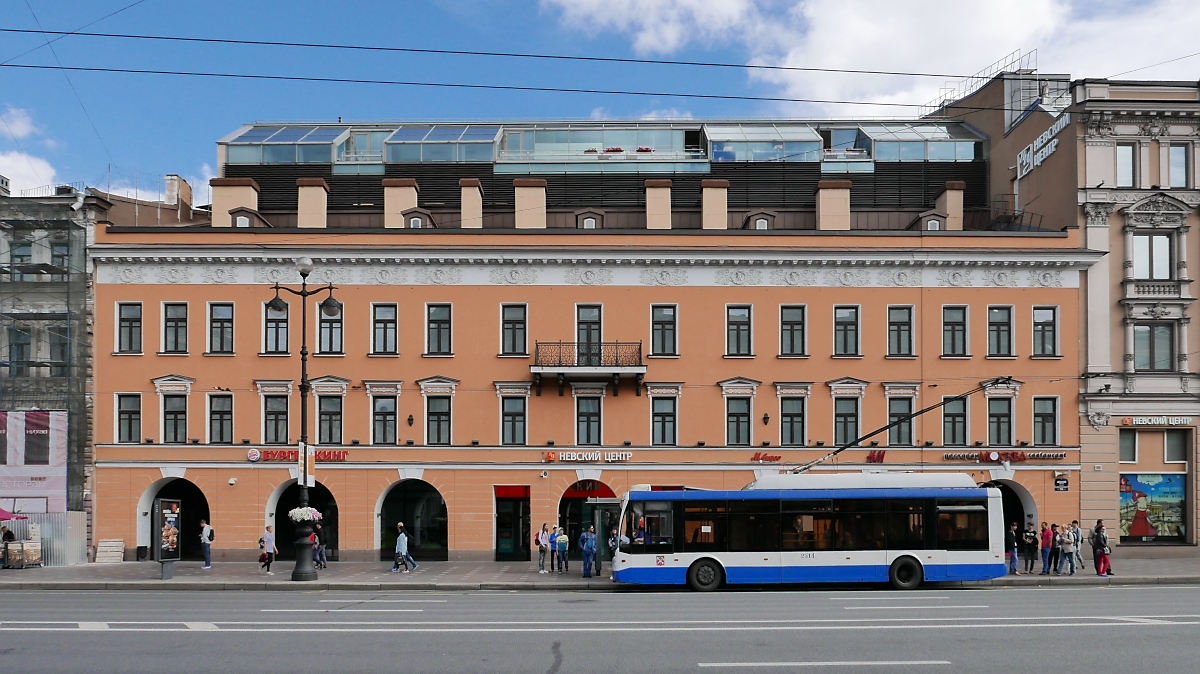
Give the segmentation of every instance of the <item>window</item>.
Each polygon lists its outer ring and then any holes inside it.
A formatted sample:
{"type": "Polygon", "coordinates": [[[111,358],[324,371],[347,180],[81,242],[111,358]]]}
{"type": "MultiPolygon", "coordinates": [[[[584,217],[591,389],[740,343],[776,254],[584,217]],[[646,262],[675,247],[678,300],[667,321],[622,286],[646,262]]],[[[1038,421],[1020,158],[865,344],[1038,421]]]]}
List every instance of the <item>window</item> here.
{"type": "Polygon", "coordinates": [[[733,446],[749,446],[751,442],[750,429],[750,413],[751,403],[749,398],[726,398],[727,414],[727,426],[726,445],[733,446]]]}
{"type": "Polygon", "coordinates": [[[835,307],[834,336],[834,355],[859,355],[858,336],[858,307],[835,307]]]}
{"type": "Polygon", "coordinates": [[[118,337],[117,352],[122,353],[140,353],[142,349],[142,307],[140,303],[123,303],[118,305],[118,337]]]}
{"type": "Polygon", "coordinates": [[[1012,341],[1012,307],[988,307],[988,356],[1013,356],[1012,341]]]}
{"type": "Polygon", "coordinates": [[[526,413],[527,399],[523,397],[502,397],[502,435],[501,442],[505,445],[526,445],[526,413]]]}
{"type": "Polygon", "coordinates": [[[651,441],[653,445],[677,445],[676,424],[676,415],[677,399],[672,397],[658,397],[652,399],[652,436],[651,441]]]}
{"type": "Polygon", "coordinates": [[[526,315],[527,309],[525,305],[502,305],[502,344],[501,351],[502,355],[517,355],[524,356],[528,354],[527,347],[527,335],[526,315]]]}
{"type": "Polygon", "coordinates": [[[397,306],[393,304],[381,304],[372,306],[373,315],[372,320],[373,329],[372,348],[372,354],[397,354],[397,306]]]}
{"type": "Polygon", "coordinates": [[[1167,280],[1172,278],[1171,267],[1172,253],[1171,236],[1167,234],[1136,234],[1133,238],[1133,262],[1134,278],[1141,280],[1167,280]]]}
{"type": "Polygon", "coordinates": [[[66,377],[70,360],[70,342],[68,328],[64,326],[54,326],[47,329],[50,361],[56,364],[49,367],[49,377],[66,377]]]}
{"type": "Polygon", "coordinates": [[[859,435],[858,410],[859,400],[855,398],[835,398],[835,434],[834,443],[839,446],[845,445],[857,439],[859,435]]]}
{"type": "Polygon", "coordinates": [[[164,319],[163,352],[168,353],[187,353],[187,304],[164,304],[164,319]]]}
{"type": "Polygon", "coordinates": [[[342,444],[342,421],[343,401],[341,396],[318,396],[318,444],[342,444]]]}
{"type": "Polygon", "coordinates": [[[789,397],[780,399],[781,427],[781,444],[785,446],[803,446],[805,442],[805,399],[800,397],[789,397]]]}
{"type": "Polygon", "coordinates": [[[1133,463],[1137,461],[1137,432],[1133,430],[1120,429],[1119,432],[1119,461],[1133,463]]]}
{"type": "Polygon", "coordinates": [[[1188,184],[1187,157],[1187,147],[1184,145],[1171,145],[1169,148],[1169,169],[1168,186],[1171,188],[1186,188],[1188,184]]]}
{"type": "Polygon", "coordinates": [[[427,355],[452,355],[451,336],[451,305],[445,304],[432,304],[427,306],[427,355]]]}
{"type": "Polygon", "coordinates": [[[1142,371],[1170,371],[1172,367],[1174,330],[1173,325],[1164,323],[1140,324],[1134,326],[1134,355],[1135,369],[1142,371]]]}
{"type": "Polygon", "coordinates": [[[427,444],[434,445],[449,445],[451,441],[451,399],[447,396],[429,396],[427,400],[427,444]]]}
{"type": "Polygon", "coordinates": [[[751,344],[751,306],[727,306],[727,346],[726,355],[737,356],[747,356],[752,355],[751,344]]]}
{"type": "Polygon", "coordinates": [[[1189,432],[1184,430],[1167,430],[1165,433],[1165,462],[1172,463],[1178,463],[1187,462],[1188,458],[1189,432]]]}
{"type": "Polygon", "coordinates": [[[1012,445],[1012,400],[1008,398],[989,398],[987,402],[988,414],[988,444],[992,446],[1007,446],[1012,445]]]}
{"type": "Polygon", "coordinates": [[[141,397],[137,395],[117,395],[117,443],[137,443],[141,441],[141,397]]]}
{"type": "Polygon", "coordinates": [[[163,403],[163,443],[185,443],[187,439],[187,398],[183,395],[163,395],[162,399],[163,403]]]}
{"type": "Polygon", "coordinates": [[[264,444],[288,444],[289,440],[288,421],[288,396],[265,396],[264,401],[264,444]]]}
{"type": "Polygon", "coordinates": [[[1057,309],[1053,307],[1035,307],[1033,313],[1034,318],[1033,331],[1033,356],[1057,356],[1057,309]]]}
{"type": "Polygon", "coordinates": [[[409,227],[413,229],[420,229],[424,227],[424,222],[422,217],[414,217],[416,216],[410,218],[409,223],[409,227]]]}
{"type": "Polygon", "coordinates": [[[888,307],[888,356],[909,356],[913,355],[912,329],[913,307],[888,307]]]}
{"type": "Polygon", "coordinates": [[[233,444],[233,396],[209,396],[209,442],[213,444],[233,444]]]}
{"type": "Polygon", "coordinates": [[[806,354],[805,343],[805,306],[782,306],[780,310],[781,345],[780,354],[784,356],[801,356],[806,354]]]}
{"type": "Polygon", "coordinates": [[[677,346],[676,306],[672,305],[654,305],[652,309],[652,336],[651,355],[670,356],[678,355],[677,346]]]}
{"type": "Polygon", "coordinates": [[[581,445],[601,445],[601,399],[597,397],[580,397],[576,399],[577,413],[577,433],[576,444],[581,445]]]}
{"type": "Polygon", "coordinates": [[[597,218],[593,216],[588,216],[581,219],[580,224],[580,229],[597,229],[597,218]]]}
{"type": "Polygon", "coordinates": [[[913,399],[905,397],[888,398],[889,424],[901,422],[889,429],[888,445],[893,446],[911,446],[913,442],[913,431],[912,419],[904,419],[913,413],[913,399]]]}
{"type": "Polygon", "coordinates": [[[51,281],[67,281],[70,269],[69,262],[69,242],[51,242],[50,246],[51,250],[51,264],[67,273],[51,275],[51,281]]]}
{"type": "MultiPolygon", "coordinates": [[[[15,266],[20,265],[28,265],[32,264],[32,243],[14,243],[10,251],[10,263],[15,266]]],[[[10,279],[15,281],[29,280],[35,276],[21,272],[15,269],[11,272],[10,279]]]]}
{"type": "Polygon", "coordinates": [[[967,442],[967,407],[965,399],[947,400],[942,408],[943,420],[943,446],[965,446],[967,442]]]}
{"type": "Polygon", "coordinates": [[[265,306],[265,337],[264,352],[274,354],[288,354],[288,309],[286,305],[282,310],[275,310],[265,306]]]}
{"type": "Polygon", "coordinates": [[[397,441],[397,399],[393,396],[374,396],[372,400],[372,418],[373,428],[372,443],[378,445],[394,445],[397,441]]]}
{"type": "Polygon", "coordinates": [[[234,309],[232,304],[210,304],[209,309],[209,353],[234,353],[233,337],[234,323],[234,309]]]}
{"type": "Polygon", "coordinates": [[[943,307],[943,356],[967,356],[967,326],[966,319],[967,307],[943,307]]]}
{"type": "Polygon", "coordinates": [[[1033,444],[1037,446],[1050,446],[1058,444],[1058,423],[1057,402],[1056,398],[1034,398],[1034,435],[1033,444]]]}
{"type": "Polygon", "coordinates": [[[21,377],[30,375],[29,363],[32,356],[32,346],[31,335],[27,327],[12,327],[7,329],[8,337],[8,345],[9,375],[15,377],[21,377]]]}
{"type": "Polygon", "coordinates": [[[598,305],[578,305],[576,321],[577,341],[577,364],[583,366],[599,366],[602,361],[602,307],[598,305]]]}
{"type": "Polygon", "coordinates": [[[768,219],[760,217],[755,219],[753,229],[758,230],[767,230],[769,225],[768,219]]]}
{"type": "Polygon", "coordinates": [[[343,322],[344,310],[339,310],[335,316],[327,316],[318,306],[318,353],[331,354],[343,354],[343,322]]]}
{"type": "Polygon", "coordinates": [[[1116,187],[1134,187],[1136,166],[1135,159],[1136,145],[1132,144],[1118,144],[1116,148],[1117,153],[1116,168],[1116,187]]]}
{"type": "Polygon", "coordinates": [[[987,550],[989,545],[988,532],[988,514],[986,504],[980,502],[960,501],[939,501],[937,505],[937,549],[948,550],[987,550]]]}

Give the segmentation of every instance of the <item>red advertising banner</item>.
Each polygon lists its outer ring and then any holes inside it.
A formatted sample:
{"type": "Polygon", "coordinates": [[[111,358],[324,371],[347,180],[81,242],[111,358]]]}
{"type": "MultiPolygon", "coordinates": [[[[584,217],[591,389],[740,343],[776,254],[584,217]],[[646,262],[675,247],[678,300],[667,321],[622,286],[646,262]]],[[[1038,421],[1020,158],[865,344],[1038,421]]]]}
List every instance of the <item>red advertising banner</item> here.
{"type": "Polygon", "coordinates": [[[50,465],[50,411],[31,411],[24,413],[25,421],[24,453],[26,465],[50,465]]]}
{"type": "Polygon", "coordinates": [[[68,412],[64,411],[0,411],[0,435],[3,439],[0,449],[0,507],[19,513],[66,512],[68,412]]]}

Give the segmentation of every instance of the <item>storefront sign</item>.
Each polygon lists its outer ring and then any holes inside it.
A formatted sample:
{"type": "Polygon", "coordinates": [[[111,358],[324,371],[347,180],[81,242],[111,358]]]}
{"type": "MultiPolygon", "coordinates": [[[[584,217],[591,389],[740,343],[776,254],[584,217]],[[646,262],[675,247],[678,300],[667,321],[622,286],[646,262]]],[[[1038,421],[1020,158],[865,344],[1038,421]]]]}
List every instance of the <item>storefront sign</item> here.
{"type": "Polygon", "coordinates": [[[1128,417],[1122,418],[1122,425],[1131,425],[1168,426],[1191,425],[1193,417],[1178,417],[1156,416],[1154,417],[1128,417]]]}
{"type": "Polygon", "coordinates": [[[1055,123],[1021,151],[1017,154],[1017,177],[1021,179],[1057,150],[1060,141],[1054,137],[1070,124],[1070,113],[1063,113],[1055,123]]]}
{"type": "Polygon", "coordinates": [[[631,460],[633,456],[633,451],[605,451],[595,450],[586,452],[576,451],[549,451],[543,453],[543,460],[549,462],[626,462],[631,460]]]}
{"type": "Polygon", "coordinates": [[[773,455],[762,452],[756,452],[751,459],[752,462],[779,462],[783,459],[781,455],[773,455]]]}
{"type": "Polygon", "coordinates": [[[1030,460],[1061,460],[1067,457],[1067,452],[1057,452],[1037,451],[1033,452],[984,450],[977,452],[966,452],[946,453],[942,456],[944,460],[971,460],[983,462],[1022,462],[1030,460]]]}
{"type": "Polygon", "coordinates": [[[1120,474],[1120,538],[1122,542],[1184,542],[1186,489],[1186,474],[1120,474]]]}
{"type": "Polygon", "coordinates": [[[1069,482],[1067,477],[1056,477],[1054,481],[1054,485],[1055,491],[1059,491],[1064,492],[1069,491],[1069,482]]]}
{"type": "MultiPolygon", "coordinates": [[[[269,450],[249,449],[247,453],[247,460],[251,462],[265,461],[270,462],[299,462],[299,450],[269,450]]],[[[344,462],[348,460],[348,450],[311,450],[317,462],[344,462]]]]}
{"type": "Polygon", "coordinates": [[[160,539],[156,561],[163,562],[179,561],[181,557],[180,540],[180,501],[176,499],[155,499],[155,531],[159,532],[160,539]]]}

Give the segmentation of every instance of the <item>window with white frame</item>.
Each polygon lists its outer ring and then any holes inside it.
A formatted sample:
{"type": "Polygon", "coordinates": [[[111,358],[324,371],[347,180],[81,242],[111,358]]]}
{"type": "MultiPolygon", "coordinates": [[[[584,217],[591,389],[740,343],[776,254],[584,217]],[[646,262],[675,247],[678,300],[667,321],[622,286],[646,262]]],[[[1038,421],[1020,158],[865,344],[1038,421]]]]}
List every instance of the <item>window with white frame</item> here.
{"type": "Polygon", "coordinates": [[[673,305],[653,305],[651,309],[652,313],[652,326],[651,355],[662,356],[671,356],[678,355],[677,342],[677,307],[673,305]]]}
{"type": "Polygon", "coordinates": [[[749,446],[751,442],[751,399],[747,397],[727,397],[726,402],[727,429],[726,434],[726,446],[749,446]]]}
{"type": "Polygon", "coordinates": [[[501,424],[501,445],[523,445],[527,444],[526,428],[527,396],[503,396],[501,400],[502,415],[501,424]]]}
{"type": "Polygon", "coordinates": [[[142,353],[142,303],[118,303],[118,326],[117,353],[142,353]]]}
{"type": "Polygon", "coordinates": [[[1142,371],[1169,371],[1173,370],[1174,348],[1174,327],[1172,323],[1164,322],[1160,323],[1142,323],[1134,325],[1134,346],[1133,344],[1135,370],[1142,371]]]}
{"type": "Polygon", "coordinates": [[[264,328],[265,339],[264,344],[264,353],[275,354],[288,354],[288,308],[286,304],[279,310],[273,309],[264,304],[265,319],[264,328]]]}
{"type": "Polygon", "coordinates": [[[342,444],[343,410],[343,396],[317,396],[318,406],[318,444],[342,444]]]}
{"type": "Polygon", "coordinates": [[[428,445],[451,445],[451,396],[426,396],[426,439],[428,445]]]}
{"type": "Polygon", "coordinates": [[[797,305],[785,305],[780,307],[780,355],[787,356],[801,356],[806,355],[806,342],[805,338],[806,324],[805,320],[806,314],[806,307],[797,305]]]}
{"type": "Polygon", "coordinates": [[[727,314],[726,326],[727,340],[726,356],[752,356],[751,307],[747,305],[727,306],[726,310],[727,314]]]}
{"type": "Polygon", "coordinates": [[[502,315],[502,334],[501,355],[524,356],[528,354],[527,345],[527,307],[523,304],[506,304],[501,307],[502,315]]]}
{"type": "Polygon", "coordinates": [[[451,330],[451,304],[429,304],[427,308],[427,355],[452,355],[451,330]]]}
{"type": "Polygon", "coordinates": [[[911,446],[913,442],[913,420],[909,418],[913,411],[913,399],[909,397],[888,397],[888,424],[896,424],[888,430],[888,446],[911,446]]]}
{"type": "Polygon", "coordinates": [[[372,353],[376,355],[393,355],[397,353],[397,341],[398,309],[396,304],[374,304],[372,308],[372,353]]]}
{"type": "Polygon", "coordinates": [[[160,397],[163,402],[163,443],[187,443],[187,395],[164,395],[160,397]]]}
{"type": "Polygon", "coordinates": [[[1186,145],[1178,144],[1171,144],[1168,150],[1168,178],[1167,183],[1170,188],[1188,188],[1188,149],[1186,145]]]}
{"type": "Polygon", "coordinates": [[[318,306],[318,347],[317,352],[321,354],[343,354],[343,326],[344,304],[334,316],[326,315],[318,306]]]}
{"type": "Polygon", "coordinates": [[[141,396],[137,394],[119,394],[117,398],[117,443],[138,443],[142,440],[141,421],[141,396]]]}
{"type": "Polygon", "coordinates": [[[834,356],[859,356],[859,307],[847,306],[834,307],[834,356]]]}
{"type": "Polygon", "coordinates": [[[1034,307],[1033,314],[1033,356],[1058,356],[1057,327],[1057,307],[1034,307]]]}
{"type": "Polygon", "coordinates": [[[943,308],[943,356],[967,356],[967,308],[963,306],[948,306],[943,308]]]}
{"type": "Polygon", "coordinates": [[[1033,399],[1034,431],[1033,445],[1038,446],[1053,446],[1058,444],[1058,402],[1056,398],[1048,397],[1039,397],[1033,399]]]}
{"type": "Polygon", "coordinates": [[[1011,446],[1013,442],[1013,399],[1005,397],[987,398],[988,428],[988,446],[1011,446]]]}
{"type": "Polygon", "coordinates": [[[652,415],[651,444],[658,446],[671,446],[677,444],[677,410],[678,400],[674,397],[655,397],[651,399],[652,415]]]}
{"type": "Polygon", "coordinates": [[[163,305],[164,314],[163,323],[163,352],[168,353],[187,353],[187,304],[181,303],[168,303],[163,305]]]}
{"type": "Polygon", "coordinates": [[[397,443],[397,397],[390,395],[377,395],[372,397],[372,443],[378,445],[393,445],[397,443]]]}
{"type": "Polygon", "coordinates": [[[576,414],[577,420],[576,441],[578,445],[601,445],[601,397],[581,396],[576,398],[576,414]]]}
{"type": "Polygon", "coordinates": [[[913,306],[890,306],[888,310],[888,356],[913,356],[913,306]]]}
{"type": "Polygon", "coordinates": [[[269,395],[263,397],[264,413],[264,444],[289,444],[288,406],[288,397],[281,395],[269,395]]]}
{"type": "Polygon", "coordinates": [[[214,303],[209,305],[209,353],[234,354],[234,305],[226,303],[214,303]]]}
{"type": "Polygon", "coordinates": [[[860,398],[834,398],[834,443],[839,446],[846,445],[859,437],[859,410],[860,398]]]}
{"type": "Polygon", "coordinates": [[[1008,306],[999,307],[991,305],[988,309],[988,355],[994,357],[1013,356],[1012,324],[1013,308],[1008,306]]]}
{"type": "Polygon", "coordinates": [[[208,442],[214,444],[233,444],[233,395],[213,395],[208,397],[209,407],[209,433],[208,442]]]}
{"type": "Polygon", "coordinates": [[[968,423],[967,412],[968,408],[966,398],[948,399],[942,407],[943,427],[943,446],[966,446],[968,441],[968,423]]]}
{"type": "Polygon", "coordinates": [[[1138,280],[1168,280],[1172,278],[1172,234],[1160,232],[1148,233],[1136,233],[1133,237],[1133,277],[1138,280]]]}
{"type": "Polygon", "coordinates": [[[803,446],[805,442],[805,430],[806,416],[805,411],[806,397],[781,397],[780,405],[781,446],[803,446]]]}
{"type": "Polygon", "coordinates": [[[1134,187],[1136,178],[1136,163],[1137,145],[1130,143],[1121,143],[1116,146],[1116,187],[1134,187]]]}

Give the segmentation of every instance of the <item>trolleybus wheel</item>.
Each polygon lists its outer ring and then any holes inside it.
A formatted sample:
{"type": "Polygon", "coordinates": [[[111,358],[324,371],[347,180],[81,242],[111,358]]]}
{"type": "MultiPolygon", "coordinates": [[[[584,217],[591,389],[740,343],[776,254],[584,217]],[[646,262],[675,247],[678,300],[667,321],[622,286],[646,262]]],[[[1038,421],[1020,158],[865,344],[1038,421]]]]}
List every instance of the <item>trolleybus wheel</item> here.
{"type": "Polygon", "coordinates": [[[705,592],[714,590],[721,586],[723,578],[723,573],[719,565],[714,561],[706,559],[695,562],[689,569],[687,576],[688,585],[694,590],[705,592]]]}
{"type": "Polygon", "coordinates": [[[917,560],[911,557],[900,557],[893,562],[890,568],[889,579],[892,587],[899,590],[913,590],[920,586],[923,581],[923,569],[917,560]]]}

